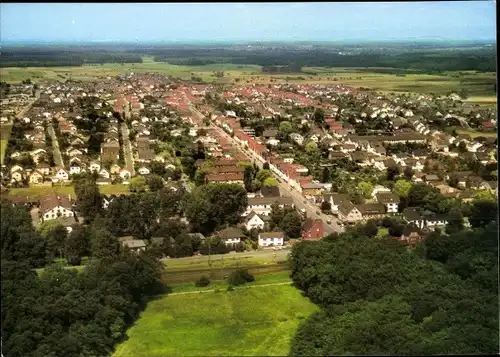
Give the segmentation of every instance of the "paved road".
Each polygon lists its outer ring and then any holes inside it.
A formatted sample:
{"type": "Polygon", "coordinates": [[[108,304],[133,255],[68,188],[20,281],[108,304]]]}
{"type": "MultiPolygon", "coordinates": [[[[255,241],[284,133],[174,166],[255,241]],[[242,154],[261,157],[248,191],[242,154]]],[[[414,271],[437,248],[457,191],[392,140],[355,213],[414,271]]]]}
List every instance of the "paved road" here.
{"type": "Polygon", "coordinates": [[[48,126],[48,132],[52,139],[52,144],[54,160],[56,166],[64,168],[65,167],[59,147],[59,145],[57,137],[51,121],[49,119],[48,126]]]}
{"type": "MultiPolygon", "coordinates": [[[[123,144],[123,150],[125,157],[125,164],[127,168],[131,173],[133,177],[135,174],[134,161],[132,147],[129,136],[129,129],[127,123],[122,123],[121,128],[123,144]]],[[[127,101],[124,110],[125,118],[126,120],[130,118],[129,104],[127,101]]]]}
{"type": "MultiPolygon", "coordinates": [[[[305,209],[308,218],[318,218],[323,221],[324,231],[326,235],[336,232],[342,232],[345,230],[338,223],[338,219],[334,217],[323,214],[319,207],[306,200],[306,198],[299,192],[294,189],[290,188],[290,186],[280,178],[274,175],[277,180],[278,179],[280,191],[292,197],[295,206],[300,210],[305,209]],[[330,224],[326,223],[330,219],[330,224]]],[[[263,163],[257,155],[251,151],[245,149],[230,136],[220,128],[214,125],[210,126],[216,129],[219,133],[227,138],[232,144],[258,165],[258,167],[262,169],[263,163]]],[[[190,110],[202,120],[205,116],[197,110],[194,106],[190,105],[190,110]]]]}
{"type": "MultiPolygon", "coordinates": [[[[275,176],[279,183],[280,191],[292,197],[295,206],[300,210],[305,209],[306,211],[307,217],[312,218],[321,219],[323,222],[325,235],[327,235],[336,232],[342,232],[345,230],[338,223],[338,219],[334,217],[323,214],[319,207],[308,201],[306,199],[301,193],[294,189],[291,189],[289,185],[280,178],[275,176]],[[326,223],[328,219],[332,222],[330,224],[326,223]],[[320,211],[320,214],[316,213],[320,211]]],[[[218,132],[232,142],[234,146],[246,155],[250,159],[255,162],[259,168],[263,168],[263,162],[251,151],[245,149],[219,127],[215,127],[218,132]]]]}

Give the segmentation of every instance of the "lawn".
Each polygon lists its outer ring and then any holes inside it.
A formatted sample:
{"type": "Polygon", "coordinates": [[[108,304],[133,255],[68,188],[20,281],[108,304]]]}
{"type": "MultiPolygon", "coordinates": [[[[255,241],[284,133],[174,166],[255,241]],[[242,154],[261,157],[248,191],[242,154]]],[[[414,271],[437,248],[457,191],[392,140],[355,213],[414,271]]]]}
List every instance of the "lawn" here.
{"type": "Polygon", "coordinates": [[[288,354],[291,340],[300,322],[318,309],[296,289],[289,284],[284,285],[247,287],[237,288],[230,293],[222,289],[218,292],[210,291],[205,293],[195,292],[175,295],[165,296],[151,301],[136,323],[127,332],[129,339],[118,346],[113,356],[120,357],[201,356],[253,356],[258,355],[279,356],[288,354]]]}
{"type": "MultiPolygon", "coordinates": [[[[65,185],[63,186],[34,186],[27,188],[14,188],[10,189],[8,195],[17,197],[34,196],[38,196],[52,192],[53,190],[57,193],[61,195],[67,195],[71,194],[74,199],[75,195],[74,187],[70,185],[65,185]]],[[[99,189],[101,194],[109,195],[110,194],[129,194],[129,190],[128,185],[124,184],[118,184],[114,185],[99,185],[99,189]]]]}
{"type": "Polygon", "coordinates": [[[1,124],[0,127],[0,164],[3,164],[5,156],[6,149],[10,135],[12,127],[12,124],[1,124]]]}

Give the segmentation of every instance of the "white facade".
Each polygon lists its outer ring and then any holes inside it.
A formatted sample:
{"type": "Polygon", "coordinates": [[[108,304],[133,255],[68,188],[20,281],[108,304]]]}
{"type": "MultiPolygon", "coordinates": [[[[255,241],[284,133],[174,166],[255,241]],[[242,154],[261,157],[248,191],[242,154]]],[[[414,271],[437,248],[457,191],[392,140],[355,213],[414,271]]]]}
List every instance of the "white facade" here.
{"type": "Polygon", "coordinates": [[[258,243],[259,247],[276,246],[281,246],[284,244],[284,240],[283,237],[264,238],[259,235],[258,239],[258,243]]]}
{"type": "Polygon", "coordinates": [[[246,224],[246,229],[249,230],[254,229],[252,228],[259,229],[263,229],[265,224],[263,220],[257,215],[254,215],[246,224]]]}
{"type": "Polygon", "coordinates": [[[68,174],[65,170],[61,169],[59,170],[58,170],[55,176],[57,179],[67,181],[69,177],[68,178],[68,174]]]}
{"type": "Polygon", "coordinates": [[[398,204],[396,203],[389,203],[387,204],[386,205],[387,213],[397,213],[398,211],[398,204]]]}
{"type": "Polygon", "coordinates": [[[144,175],[148,175],[150,172],[150,170],[146,167],[142,167],[138,169],[139,174],[144,175]]]}
{"type": "Polygon", "coordinates": [[[61,206],[57,206],[48,211],[43,214],[43,220],[46,221],[56,219],[59,217],[72,217],[74,216],[74,212],[65,208],[61,206]]]}

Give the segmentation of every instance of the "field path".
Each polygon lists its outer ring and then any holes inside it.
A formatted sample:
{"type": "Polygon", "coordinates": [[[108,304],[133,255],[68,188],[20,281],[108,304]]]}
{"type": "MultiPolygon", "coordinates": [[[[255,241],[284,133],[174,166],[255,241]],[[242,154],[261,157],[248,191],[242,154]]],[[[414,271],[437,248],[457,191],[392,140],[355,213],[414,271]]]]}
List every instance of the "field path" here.
{"type": "MultiPolygon", "coordinates": [[[[166,296],[180,295],[189,294],[202,293],[215,292],[216,289],[212,289],[210,290],[201,290],[184,292],[172,293],[171,293],[166,296]]],[[[275,286],[284,285],[288,285],[293,284],[290,282],[284,282],[280,283],[276,283],[264,284],[247,286],[244,288],[251,288],[264,287],[275,286]]],[[[234,290],[242,290],[242,288],[237,288],[234,290]]]]}

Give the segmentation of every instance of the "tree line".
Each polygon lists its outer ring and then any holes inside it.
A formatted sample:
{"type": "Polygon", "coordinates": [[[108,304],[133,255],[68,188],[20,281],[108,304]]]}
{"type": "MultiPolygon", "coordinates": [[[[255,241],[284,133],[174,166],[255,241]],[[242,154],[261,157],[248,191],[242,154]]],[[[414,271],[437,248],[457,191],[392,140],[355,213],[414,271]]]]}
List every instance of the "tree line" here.
{"type": "Polygon", "coordinates": [[[499,341],[498,328],[498,236],[498,218],[474,222],[472,229],[458,231],[448,234],[438,231],[432,233],[414,249],[409,249],[401,243],[390,238],[377,238],[364,227],[338,235],[333,234],[318,242],[301,242],[293,248],[291,255],[291,274],[294,284],[312,301],[322,309],[310,317],[299,329],[292,343],[290,355],[365,355],[370,354],[403,355],[462,354],[490,354],[497,350],[499,341]]]}

